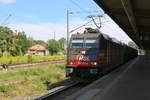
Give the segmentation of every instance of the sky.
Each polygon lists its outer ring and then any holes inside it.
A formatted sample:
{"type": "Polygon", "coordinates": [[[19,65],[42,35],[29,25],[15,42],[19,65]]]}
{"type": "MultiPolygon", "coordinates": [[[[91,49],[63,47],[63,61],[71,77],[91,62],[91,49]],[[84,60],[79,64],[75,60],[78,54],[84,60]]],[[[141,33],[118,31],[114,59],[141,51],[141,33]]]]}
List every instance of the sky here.
{"type": "MultiPolygon", "coordinates": [[[[91,15],[103,15],[102,19],[101,17],[102,22],[102,26],[100,29],[101,33],[107,34],[111,37],[116,38],[116,39],[124,42],[127,43],[132,40],[130,40],[124,33],[111,19],[108,15],[104,13],[100,7],[92,0],[0,0],[0,25],[11,13],[11,17],[5,22],[5,26],[9,27],[13,30],[24,31],[28,37],[32,37],[33,39],[46,41],[53,38],[58,39],[62,37],[66,37],[66,33],[67,27],[66,29],[67,15],[67,10],[69,10],[69,29],[70,31],[82,25],[91,20],[88,16],[91,15]]],[[[70,34],[70,35],[77,32],[83,32],[85,27],[91,27],[96,28],[96,27],[92,21],[88,26],[83,27],[71,33],[70,34]]]]}

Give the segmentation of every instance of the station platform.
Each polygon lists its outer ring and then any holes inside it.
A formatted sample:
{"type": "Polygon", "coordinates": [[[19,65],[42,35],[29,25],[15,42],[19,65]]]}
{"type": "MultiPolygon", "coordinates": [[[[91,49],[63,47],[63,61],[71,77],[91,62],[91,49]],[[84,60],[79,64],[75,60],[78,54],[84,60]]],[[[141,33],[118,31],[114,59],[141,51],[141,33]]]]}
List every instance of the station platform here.
{"type": "Polygon", "coordinates": [[[117,79],[109,89],[105,90],[103,91],[105,91],[100,97],[97,93],[97,96],[92,99],[95,100],[150,100],[150,56],[140,56],[135,63],[131,65],[130,64],[127,70],[117,79]]]}
{"type": "Polygon", "coordinates": [[[78,93],[74,94],[71,98],[68,98],[68,100],[150,100],[150,56],[146,55],[147,56],[139,56],[133,60],[128,63],[129,64],[124,65],[115,71],[108,75],[107,75],[101,79],[98,80],[89,86],[82,90],[78,93]]]}

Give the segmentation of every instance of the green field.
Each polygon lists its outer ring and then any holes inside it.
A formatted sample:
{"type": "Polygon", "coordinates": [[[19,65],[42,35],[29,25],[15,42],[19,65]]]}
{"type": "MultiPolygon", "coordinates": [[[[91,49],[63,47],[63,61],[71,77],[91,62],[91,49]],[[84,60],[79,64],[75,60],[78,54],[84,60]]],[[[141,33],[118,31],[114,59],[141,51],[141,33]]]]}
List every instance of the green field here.
{"type": "Polygon", "coordinates": [[[2,70],[0,70],[0,100],[3,99],[11,99],[17,97],[31,96],[36,95],[40,95],[47,91],[48,90],[48,86],[51,84],[65,79],[65,72],[64,68],[65,64],[63,63],[59,64],[50,64],[41,66],[35,66],[31,68],[14,69],[14,70],[11,69],[6,72],[2,70]]]}
{"type": "Polygon", "coordinates": [[[0,57],[0,64],[5,64],[3,63],[10,64],[14,64],[25,63],[34,62],[41,61],[45,61],[59,59],[64,59],[65,57],[65,55],[56,55],[50,56],[52,55],[44,56],[39,56],[31,55],[33,56],[29,55],[27,56],[4,56],[0,57]]]}

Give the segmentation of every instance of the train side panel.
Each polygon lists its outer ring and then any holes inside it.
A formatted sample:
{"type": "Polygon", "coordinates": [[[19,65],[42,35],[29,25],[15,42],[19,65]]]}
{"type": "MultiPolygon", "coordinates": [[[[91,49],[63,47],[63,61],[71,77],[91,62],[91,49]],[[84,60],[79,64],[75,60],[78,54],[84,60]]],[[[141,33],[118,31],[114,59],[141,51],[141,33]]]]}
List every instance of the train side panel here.
{"type": "MultiPolygon", "coordinates": [[[[134,49],[120,43],[118,43],[109,38],[103,36],[103,34],[95,33],[96,34],[91,33],[93,34],[74,35],[75,38],[84,38],[83,48],[68,48],[68,56],[66,70],[67,76],[74,78],[74,76],[76,77],[87,78],[91,78],[90,75],[93,78],[96,78],[110,71],[120,65],[132,59],[137,56],[137,50],[134,49]],[[87,38],[93,38],[93,37],[98,39],[99,41],[98,48],[86,48],[86,44],[85,42],[87,38]]],[[[76,40],[76,42],[79,42],[79,40],[76,40]]],[[[92,41],[94,40],[90,40],[88,41],[92,41]]],[[[72,42],[72,37],[71,40],[72,42]]]]}

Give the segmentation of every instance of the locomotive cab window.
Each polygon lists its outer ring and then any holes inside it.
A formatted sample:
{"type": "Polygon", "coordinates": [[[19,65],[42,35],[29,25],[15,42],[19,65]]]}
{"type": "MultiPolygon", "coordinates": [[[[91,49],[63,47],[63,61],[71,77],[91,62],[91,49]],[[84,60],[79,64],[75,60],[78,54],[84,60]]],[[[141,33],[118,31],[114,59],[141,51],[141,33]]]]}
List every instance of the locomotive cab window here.
{"type": "Polygon", "coordinates": [[[97,38],[86,38],[85,43],[85,48],[98,48],[99,47],[98,43],[99,45],[99,39],[97,38]]]}
{"type": "Polygon", "coordinates": [[[84,38],[73,38],[71,42],[70,48],[83,48],[83,46],[84,38]]]}

